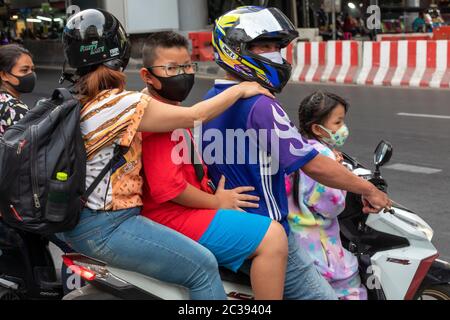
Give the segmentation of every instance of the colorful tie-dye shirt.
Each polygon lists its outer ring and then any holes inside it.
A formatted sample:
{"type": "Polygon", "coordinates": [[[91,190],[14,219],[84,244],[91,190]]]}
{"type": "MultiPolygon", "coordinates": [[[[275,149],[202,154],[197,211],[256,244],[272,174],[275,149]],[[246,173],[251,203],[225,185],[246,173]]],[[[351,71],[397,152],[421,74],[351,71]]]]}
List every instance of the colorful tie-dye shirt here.
{"type": "MultiPolygon", "coordinates": [[[[289,177],[287,183],[289,197],[289,222],[293,233],[301,248],[307,251],[313,258],[315,264],[319,271],[330,283],[336,291],[339,298],[344,299],[367,299],[366,289],[361,284],[358,269],[358,262],[355,256],[343,248],[340,237],[340,232],[338,216],[345,210],[346,192],[326,187],[315,181],[300,171],[299,194],[299,198],[296,203],[292,190],[294,180],[293,175],[289,177]]],[[[336,160],[334,153],[329,148],[315,140],[309,140],[310,144],[323,155],[336,160]]]]}

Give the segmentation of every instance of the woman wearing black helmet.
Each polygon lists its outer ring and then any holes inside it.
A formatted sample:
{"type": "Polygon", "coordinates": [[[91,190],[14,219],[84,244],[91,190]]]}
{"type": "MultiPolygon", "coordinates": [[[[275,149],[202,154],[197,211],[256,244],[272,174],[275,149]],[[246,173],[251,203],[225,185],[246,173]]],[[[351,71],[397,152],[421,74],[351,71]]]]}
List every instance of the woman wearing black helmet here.
{"type": "Polygon", "coordinates": [[[225,110],[240,98],[270,93],[255,83],[245,83],[232,89],[214,99],[196,105],[191,108],[180,108],[164,104],[140,93],[125,91],[125,76],[123,72],[130,58],[130,45],[125,31],[117,19],[109,13],[99,10],[85,10],[72,17],[68,22],[63,35],[64,49],[68,64],[76,70],[76,87],[80,99],[84,105],[81,115],[81,127],[88,155],[86,183],[88,187],[113,156],[115,146],[119,145],[129,150],[113,168],[88,200],[77,227],[63,236],[67,243],[79,252],[121,268],[141,273],[164,281],[182,285],[190,289],[191,299],[226,299],[214,256],[207,250],[184,236],[140,216],[142,187],[141,168],[141,132],[169,132],[175,129],[193,127],[195,122],[210,120],[225,110]]]}

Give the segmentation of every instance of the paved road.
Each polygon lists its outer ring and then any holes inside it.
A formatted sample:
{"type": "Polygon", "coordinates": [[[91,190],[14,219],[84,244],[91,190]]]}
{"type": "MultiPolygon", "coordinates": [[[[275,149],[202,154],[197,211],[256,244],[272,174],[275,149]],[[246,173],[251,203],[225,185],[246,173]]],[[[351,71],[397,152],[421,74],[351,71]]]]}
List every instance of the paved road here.
{"type": "MultiPolygon", "coordinates": [[[[351,104],[348,122],[351,132],[351,136],[344,150],[365,163],[371,164],[375,148],[382,139],[389,141],[394,145],[394,156],[387,168],[382,171],[390,186],[390,193],[392,198],[420,214],[435,230],[434,242],[441,254],[442,258],[450,261],[450,111],[450,91],[444,90],[378,88],[371,87],[349,86],[289,84],[279,98],[295,123],[298,105],[303,97],[317,89],[332,91],[347,98],[351,104]]],[[[39,82],[34,94],[24,98],[26,102],[30,103],[40,96],[47,96],[57,84],[58,72],[38,69],[39,82]]],[[[200,100],[212,84],[212,80],[199,78],[187,104],[200,100]]],[[[129,89],[140,89],[142,86],[137,74],[128,74],[129,89]]]]}

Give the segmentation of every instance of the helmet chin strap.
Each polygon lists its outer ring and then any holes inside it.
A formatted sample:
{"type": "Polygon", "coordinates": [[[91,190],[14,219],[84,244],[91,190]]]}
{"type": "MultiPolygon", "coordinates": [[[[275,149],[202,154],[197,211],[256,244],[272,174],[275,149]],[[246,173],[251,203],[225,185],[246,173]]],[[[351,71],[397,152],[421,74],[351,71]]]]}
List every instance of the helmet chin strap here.
{"type": "Polygon", "coordinates": [[[63,84],[65,81],[69,81],[70,83],[75,84],[76,82],[75,77],[76,77],[75,73],[66,72],[66,67],[67,63],[66,59],[64,62],[62,71],[61,76],[59,80],[59,84],[63,84]]]}

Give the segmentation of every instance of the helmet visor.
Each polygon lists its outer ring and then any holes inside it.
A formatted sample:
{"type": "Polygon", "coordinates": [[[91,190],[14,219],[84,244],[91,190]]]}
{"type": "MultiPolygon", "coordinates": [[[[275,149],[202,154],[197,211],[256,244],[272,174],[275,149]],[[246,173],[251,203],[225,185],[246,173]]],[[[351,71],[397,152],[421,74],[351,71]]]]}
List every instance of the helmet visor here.
{"type": "Polygon", "coordinates": [[[100,10],[93,9],[89,9],[81,12],[73,17],[69,20],[66,26],[66,35],[71,37],[79,41],[88,41],[91,39],[97,39],[108,35],[108,30],[115,29],[115,24],[112,18],[108,15],[103,14],[100,10]]]}
{"type": "Polygon", "coordinates": [[[261,36],[268,37],[272,34],[275,36],[282,34],[295,36],[297,34],[297,30],[289,19],[277,8],[268,8],[260,11],[242,14],[234,29],[242,31],[245,35],[245,39],[240,39],[248,42],[252,41],[261,36]]]}

